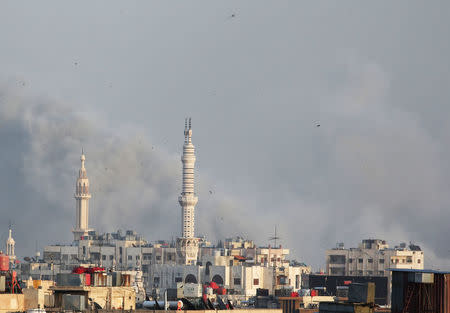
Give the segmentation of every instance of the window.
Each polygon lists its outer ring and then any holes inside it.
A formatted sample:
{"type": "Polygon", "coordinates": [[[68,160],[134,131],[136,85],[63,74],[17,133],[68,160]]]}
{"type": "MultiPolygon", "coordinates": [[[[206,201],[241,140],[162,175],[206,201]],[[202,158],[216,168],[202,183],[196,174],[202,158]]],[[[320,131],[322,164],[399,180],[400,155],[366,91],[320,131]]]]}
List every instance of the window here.
{"type": "Polygon", "coordinates": [[[384,264],[384,259],[379,259],[379,264],[384,264]]]}
{"type": "Polygon", "coordinates": [[[100,253],[94,252],[96,253],[91,253],[91,259],[96,260],[94,261],[100,260],[100,253]]]}
{"type": "Polygon", "coordinates": [[[106,260],[106,255],[102,255],[102,260],[106,260]]]}
{"type": "Polygon", "coordinates": [[[345,256],[343,255],[330,255],[330,264],[345,264],[345,256]]]}
{"type": "Polygon", "coordinates": [[[140,260],[140,255],[136,255],[136,260],[140,260]]]}
{"type": "Polygon", "coordinates": [[[143,255],[143,260],[151,260],[152,256],[152,254],[150,253],[146,253],[144,254],[143,255]]]}
{"type": "Polygon", "coordinates": [[[114,255],[110,255],[109,258],[110,262],[111,261],[114,259],[114,255]]]}
{"type": "Polygon", "coordinates": [[[378,275],[383,276],[384,276],[384,271],[378,271],[378,275]]]}
{"type": "MultiPolygon", "coordinates": [[[[192,283],[197,284],[197,278],[192,274],[188,274],[185,278],[185,283],[192,283]]],[[[213,280],[214,282],[214,279],[213,280]]]]}
{"type": "Polygon", "coordinates": [[[330,269],[331,275],[343,275],[341,276],[345,275],[345,268],[343,267],[333,267],[330,269]]]}
{"type": "Polygon", "coordinates": [[[241,285],[241,278],[234,278],[234,285],[241,285]]]}
{"type": "Polygon", "coordinates": [[[359,258],[358,261],[358,263],[363,263],[363,259],[361,258],[359,258]]]}
{"type": "Polygon", "coordinates": [[[373,271],[367,271],[367,275],[373,275],[373,271]]]}
{"type": "Polygon", "coordinates": [[[257,285],[255,286],[259,285],[259,279],[254,279],[253,281],[253,285],[257,285]]]}
{"type": "Polygon", "coordinates": [[[417,262],[418,263],[420,264],[421,263],[421,259],[418,259],[417,262]]]}
{"type": "Polygon", "coordinates": [[[128,260],[132,260],[132,256],[130,254],[128,257],[128,260]]]}
{"type": "Polygon", "coordinates": [[[353,261],[354,260],[350,258],[349,261],[349,263],[352,263],[353,261]]]}
{"type": "Polygon", "coordinates": [[[182,282],[182,277],[175,277],[175,281],[176,283],[181,282],[182,282]]]}
{"type": "Polygon", "coordinates": [[[368,263],[373,263],[373,259],[371,258],[369,258],[368,261],[368,263]]]}
{"type": "Polygon", "coordinates": [[[154,277],[154,284],[159,284],[160,280],[160,278],[158,277],[154,277]]]}
{"type": "Polygon", "coordinates": [[[156,258],[156,260],[160,261],[161,260],[161,256],[159,255],[157,255],[156,258]]]}
{"type": "Polygon", "coordinates": [[[122,247],[119,247],[119,254],[122,254],[122,247]]]}
{"type": "Polygon", "coordinates": [[[412,263],[412,257],[411,256],[407,256],[406,262],[408,263],[412,263]]]}

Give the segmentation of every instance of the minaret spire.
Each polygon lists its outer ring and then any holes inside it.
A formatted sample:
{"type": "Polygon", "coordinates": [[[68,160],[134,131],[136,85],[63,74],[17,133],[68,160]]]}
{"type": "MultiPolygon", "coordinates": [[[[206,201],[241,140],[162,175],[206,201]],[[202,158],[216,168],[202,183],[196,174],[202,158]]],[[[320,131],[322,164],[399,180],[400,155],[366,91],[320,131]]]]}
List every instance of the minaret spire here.
{"type": "Polygon", "coordinates": [[[15,241],[12,237],[12,229],[11,224],[10,222],[9,229],[9,235],[7,240],[6,241],[6,255],[8,255],[11,263],[15,263],[14,262],[16,258],[15,253],[15,241]]]}
{"type": "Polygon", "coordinates": [[[77,241],[81,239],[81,237],[87,235],[90,230],[88,221],[89,219],[89,200],[91,197],[89,190],[89,181],[86,170],[85,165],[85,159],[84,150],[82,147],[82,152],[80,157],[81,165],[76,183],[76,190],[75,194],[76,204],[76,226],[73,232],[74,236],[74,240],[77,241]]]}
{"type": "Polygon", "coordinates": [[[195,194],[195,182],[194,171],[196,158],[195,155],[195,148],[192,142],[192,121],[189,117],[189,124],[186,117],[185,122],[183,153],[181,160],[183,165],[182,182],[182,192],[178,199],[181,209],[182,220],[181,227],[181,236],[177,241],[180,253],[183,257],[183,263],[188,264],[196,263],[198,250],[198,240],[195,236],[195,206],[198,202],[198,198],[195,194]]]}

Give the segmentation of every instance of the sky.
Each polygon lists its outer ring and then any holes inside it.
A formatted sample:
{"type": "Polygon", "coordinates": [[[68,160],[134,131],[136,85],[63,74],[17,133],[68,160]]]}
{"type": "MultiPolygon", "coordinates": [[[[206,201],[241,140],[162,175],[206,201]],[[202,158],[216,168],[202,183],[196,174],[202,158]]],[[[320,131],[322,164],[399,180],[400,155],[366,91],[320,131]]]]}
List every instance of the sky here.
{"type": "Polygon", "coordinates": [[[213,241],[237,235],[255,240],[259,245],[267,245],[276,227],[282,246],[291,248],[291,257],[317,268],[325,266],[325,251],[343,241],[346,247],[354,247],[364,238],[385,238],[392,247],[402,242],[419,244],[425,252],[425,267],[450,269],[449,227],[450,215],[450,126],[447,120],[450,113],[450,4],[446,1],[310,1],[206,1],[184,2],[150,1],[87,1],[67,2],[45,1],[3,1],[0,8],[0,174],[0,239],[5,242],[9,222],[13,224],[17,255],[26,256],[48,244],[71,243],[75,216],[74,190],[81,148],[86,152],[86,166],[92,190],[90,225],[102,233],[132,228],[151,241],[179,237],[180,209],[177,198],[181,190],[181,156],[185,117],[192,117],[193,139],[197,152],[196,175],[199,200],[196,211],[196,233],[213,241]]]}

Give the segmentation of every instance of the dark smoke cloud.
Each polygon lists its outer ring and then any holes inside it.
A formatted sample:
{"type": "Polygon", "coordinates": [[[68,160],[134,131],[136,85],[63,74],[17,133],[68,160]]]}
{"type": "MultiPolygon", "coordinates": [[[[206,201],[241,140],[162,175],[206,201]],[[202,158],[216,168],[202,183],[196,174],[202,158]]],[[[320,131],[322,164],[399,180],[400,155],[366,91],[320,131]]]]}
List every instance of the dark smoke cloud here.
{"type": "MultiPolygon", "coordinates": [[[[69,243],[72,237],[71,230],[74,226],[75,201],[73,197],[75,180],[80,165],[79,156],[83,147],[87,157],[86,166],[93,196],[90,202],[90,225],[99,231],[110,232],[119,229],[132,229],[142,234],[150,241],[175,238],[180,233],[180,208],[177,202],[181,184],[181,164],[179,155],[169,155],[163,148],[153,145],[149,137],[135,130],[123,129],[118,124],[111,128],[102,128],[101,120],[93,120],[63,104],[44,98],[20,96],[10,85],[0,87],[0,142],[2,147],[0,171],[0,195],[3,200],[2,239],[5,239],[8,222],[13,222],[18,255],[32,254],[37,240],[40,246],[57,243],[69,243]]],[[[234,221],[237,214],[232,200],[222,201],[220,195],[209,193],[207,179],[199,184],[203,187],[199,193],[202,198],[197,218],[200,231],[213,240],[245,228],[244,224],[234,221]]],[[[180,135],[180,150],[184,139],[180,135]]]]}

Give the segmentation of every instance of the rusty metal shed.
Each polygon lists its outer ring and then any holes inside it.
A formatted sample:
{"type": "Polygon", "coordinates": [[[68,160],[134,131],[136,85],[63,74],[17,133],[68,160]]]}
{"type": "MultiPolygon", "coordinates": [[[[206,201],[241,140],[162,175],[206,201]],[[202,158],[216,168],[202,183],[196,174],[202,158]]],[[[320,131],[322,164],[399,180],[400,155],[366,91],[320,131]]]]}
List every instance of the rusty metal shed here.
{"type": "Polygon", "coordinates": [[[425,313],[429,312],[436,313],[450,313],[450,272],[431,270],[397,269],[391,269],[392,273],[392,285],[391,308],[391,313],[425,313]]]}

